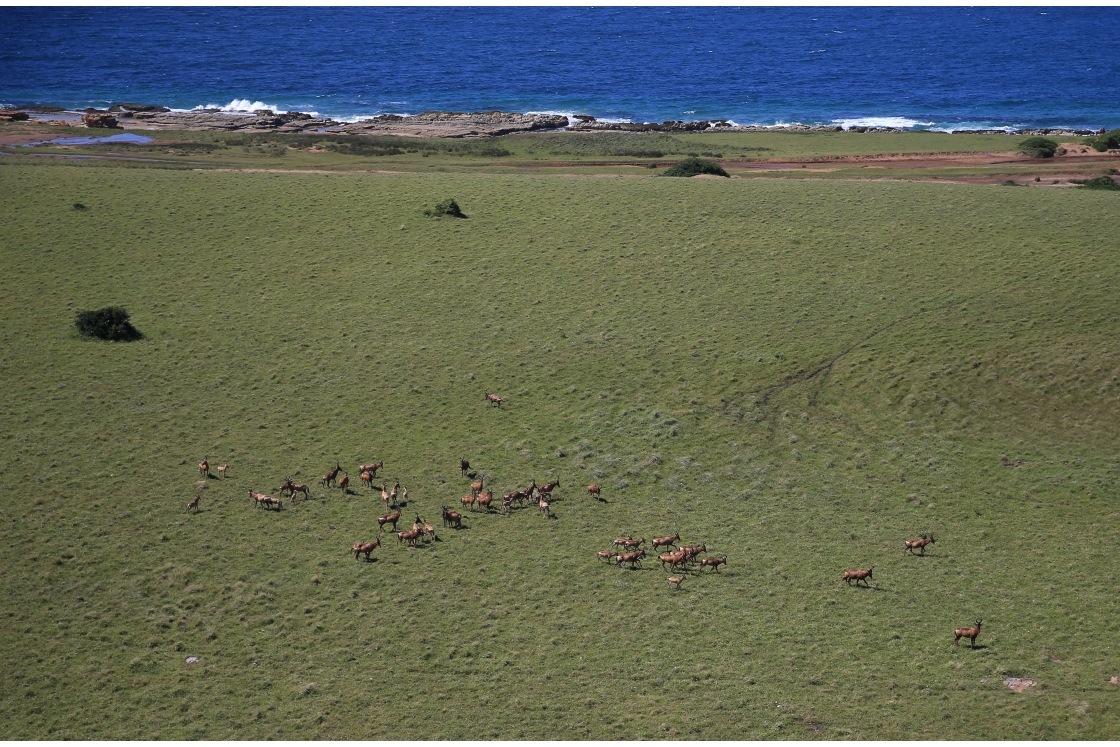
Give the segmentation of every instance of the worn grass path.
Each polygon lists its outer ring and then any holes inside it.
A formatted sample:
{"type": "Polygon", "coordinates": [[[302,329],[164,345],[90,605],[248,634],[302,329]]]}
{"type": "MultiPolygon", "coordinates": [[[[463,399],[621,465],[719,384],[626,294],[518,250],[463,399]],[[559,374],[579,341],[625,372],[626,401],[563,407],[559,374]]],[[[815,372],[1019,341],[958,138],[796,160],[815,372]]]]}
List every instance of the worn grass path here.
{"type": "Polygon", "coordinates": [[[1117,246],[1115,194],[934,184],[593,178],[537,175],[220,173],[0,164],[0,293],[2,587],[0,632],[0,732],[10,738],[1111,738],[1117,731],[1117,567],[1117,246]],[[730,559],[720,572],[691,573],[677,594],[655,561],[631,572],[595,560],[616,536],[673,534],[730,559]],[[384,459],[386,479],[409,487],[408,526],[416,512],[437,526],[440,541],[409,550],[387,534],[373,562],[354,561],[349,545],[376,537],[380,498],[358,482],[357,463],[384,459]],[[461,532],[441,528],[438,509],[468,492],[459,457],[487,473],[496,493],[559,476],[552,520],[531,509],[468,517],[461,532]],[[77,309],[124,305],[147,339],[126,345],[83,341],[70,332],[77,309]],[[313,485],[313,499],[270,512],[251,507],[246,490],[273,492],[285,475],[313,485]],[[186,514],[202,458],[231,466],[226,480],[206,480],[199,513],[186,514]],[[316,483],[337,458],[356,484],[350,496],[316,483]],[[454,196],[469,219],[425,220],[419,210],[454,196]],[[952,629],[984,619],[976,650],[952,646],[952,629]],[[903,556],[902,541],[932,531],[938,539],[925,558],[903,556]],[[842,570],[875,564],[871,589],[845,587],[842,570]],[[1001,683],[1004,676],[1034,677],[1040,684],[1018,695],[1001,683]],[[590,481],[603,484],[603,504],[585,496],[590,481]],[[509,398],[501,409],[485,406],[485,391],[509,398]]]}

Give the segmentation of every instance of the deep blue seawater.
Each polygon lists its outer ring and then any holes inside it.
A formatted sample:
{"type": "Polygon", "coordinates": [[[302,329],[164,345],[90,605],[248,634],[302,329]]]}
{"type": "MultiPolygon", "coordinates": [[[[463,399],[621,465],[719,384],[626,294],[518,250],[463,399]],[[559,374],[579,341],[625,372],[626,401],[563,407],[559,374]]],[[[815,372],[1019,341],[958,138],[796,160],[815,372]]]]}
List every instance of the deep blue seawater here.
{"type": "Polygon", "coordinates": [[[294,8],[4,8],[0,8],[0,105],[104,106],[113,102],[156,103],[183,109],[208,106],[312,111],[338,118],[443,110],[551,111],[639,121],[728,118],[740,124],[884,124],[936,129],[991,127],[1120,127],[1120,9],[1104,7],[1054,8],[294,8]]]}

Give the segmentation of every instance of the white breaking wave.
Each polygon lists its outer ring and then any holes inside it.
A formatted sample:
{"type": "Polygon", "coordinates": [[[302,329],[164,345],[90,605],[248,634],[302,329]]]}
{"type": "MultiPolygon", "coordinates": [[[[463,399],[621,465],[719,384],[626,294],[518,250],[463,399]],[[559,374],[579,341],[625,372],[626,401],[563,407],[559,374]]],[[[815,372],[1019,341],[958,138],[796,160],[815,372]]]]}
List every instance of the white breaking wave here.
{"type": "MultiPolygon", "coordinates": [[[[173,112],[180,112],[199,111],[209,109],[216,109],[226,113],[241,114],[251,114],[258,110],[267,109],[279,114],[288,112],[288,110],[257,100],[243,99],[234,99],[226,105],[214,104],[197,105],[191,109],[172,109],[173,112]]],[[[307,112],[315,117],[318,112],[307,112]]]]}
{"type": "Polygon", "coordinates": [[[932,127],[936,122],[924,122],[904,117],[864,117],[866,118],[840,119],[832,120],[833,124],[838,125],[847,130],[853,127],[871,127],[882,128],[889,127],[899,129],[907,129],[920,126],[925,127],[932,127]]]}

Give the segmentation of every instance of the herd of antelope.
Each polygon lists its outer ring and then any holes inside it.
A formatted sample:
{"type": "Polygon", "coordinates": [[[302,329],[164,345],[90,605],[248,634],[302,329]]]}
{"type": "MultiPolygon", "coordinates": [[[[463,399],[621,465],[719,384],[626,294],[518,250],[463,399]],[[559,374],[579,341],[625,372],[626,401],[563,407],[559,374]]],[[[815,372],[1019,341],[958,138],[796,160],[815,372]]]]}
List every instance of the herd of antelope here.
{"type": "MultiPolygon", "coordinates": [[[[408,502],[408,491],[397,480],[390,491],[383,480],[380,486],[381,498],[387,513],[378,516],[379,534],[372,542],[356,542],[351,548],[356,561],[363,553],[369,562],[373,550],[381,547],[381,532],[388,523],[397,534],[398,543],[416,547],[419,541],[429,542],[438,540],[434,527],[417,514],[411,529],[398,531],[397,525],[408,502]]],[[[705,544],[677,546],[681,536],[677,530],[674,535],[654,538],[650,544],[651,551],[668,550],[657,554],[663,570],[680,574],[667,577],[669,588],[679,592],[690,568],[719,570],[720,565],[727,565],[727,556],[698,558],[708,550],[705,544]]],[[[541,516],[550,516],[553,491],[560,486],[560,479],[540,485],[533,479],[528,486],[504,494],[501,501],[502,514],[508,516],[513,508],[535,500],[541,516]]],[[[646,542],[645,538],[636,539],[628,535],[614,540],[611,550],[598,551],[598,559],[621,567],[640,568],[647,551],[641,547],[646,542]]],[[[460,461],[461,474],[471,479],[470,493],[461,498],[462,508],[492,512],[494,496],[492,490],[484,491],[487,475],[470,472],[471,464],[464,456],[460,461]]],[[[349,475],[336,459],[336,465],[321,477],[320,484],[328,488],[334,485],[349,494],[349,475]]],[[[853,580],[858,588],[861,581],[870,589],[874,567],[844,570],[841,580],[851,587],[853,580]]],[[[904,541],[903,553],[925,555],[926,547],[937,542],[933,535],[922,534],[919,538],[904,541]]],[[[358,472],[363,483],[372,491],[378,470],[384,469],[384,460],[358,465],[358,472]]],[[[287,494],[294,503],[297,494],[310,499],[309,485],[294,482],[287,476],[278,490],[281,495],[287,494]]],[[[249,496],[257,507],[283,509],[282,500],[249,489],[249,496]]],[[[961,637],[968,638],[973,649],[983,621],[978,618],[974,626],[955,629],[954,645],[958,645],[961,637]]],[[[462,529],[463,514],[441,505],[441,513],[444,527],[462,529]]],[[[211,478],[208,456],[198,466],[200,477],[211,478]]],[[[601,501],[601,485],[589,484],[587,494],[601,501]]],[[[200,510],[201,493],[187,504],[187,512],[200,510]]],[[[500,407],[502,398],[487,392],[485,396],[489,404],[500,407]]],[[[229,465],[216,467],[219,479],[224,479],[229,465]]]]}

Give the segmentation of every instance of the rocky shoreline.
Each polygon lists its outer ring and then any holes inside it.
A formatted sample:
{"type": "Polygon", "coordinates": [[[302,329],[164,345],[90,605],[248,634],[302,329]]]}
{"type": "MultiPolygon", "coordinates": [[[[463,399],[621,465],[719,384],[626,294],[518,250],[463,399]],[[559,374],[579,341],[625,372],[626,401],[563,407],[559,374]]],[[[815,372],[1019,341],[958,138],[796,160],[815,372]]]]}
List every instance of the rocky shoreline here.
{"type": "MultiPolygon", "coordinates": [[[[642,123],[603,121],[589,115],[524,114],[496,111],[466,113],[433,111],[411,116],[381,115],[349,124],[300,112],[279,113],[269,110],[241,113],[233,113],[214,109],[177,112],[159,105],[120,103],[103,110],[91,109],[76,111],[46,106],[0,110],[0,121],[22,121],[32,118],[63,126],[118,129],[205,131],[260,133],[318,133],[327,132],[358,135],[390,135],[424,138],[482,138],[540,130],[640,132],[845,132],[841,126],[781,125],[733,125],[727,120],[674,121],[642,123]],[[57,114],[64,119],[49,119],[57,114]]],[[[1019,136],[1092,136],[1105,131],[1044,128],[1016,130],[956,130],[951,134],[1005,134],[1019,136]]],[[[862,133],[905,132],[909,130],[889,127],[851,127],[846,131],[862,133]]]]}

